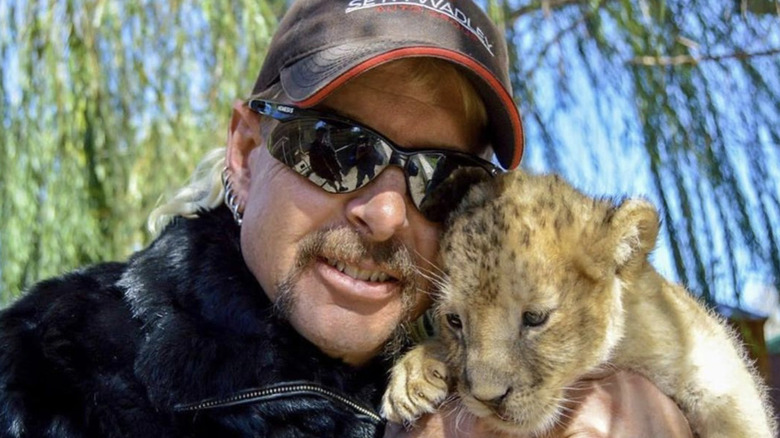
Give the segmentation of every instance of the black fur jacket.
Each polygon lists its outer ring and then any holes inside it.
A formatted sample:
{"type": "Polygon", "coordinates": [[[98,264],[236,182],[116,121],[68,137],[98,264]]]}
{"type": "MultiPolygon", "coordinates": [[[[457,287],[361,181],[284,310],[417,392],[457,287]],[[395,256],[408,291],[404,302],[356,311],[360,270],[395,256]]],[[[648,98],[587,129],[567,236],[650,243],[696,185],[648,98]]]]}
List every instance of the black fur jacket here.
{"type": "Polygon", "coordinates": [[[238,229],[226,207],[221,207],[193,219],[176,219],[149,247],[133,255],[128,262],[102,264],[39,283],[13,305],[0,313],[0,437],[382,437],[384,422],[375,414],[386,380],[387,365],[380,359],[358,370],[326,356],[273,314],[269,301],[240,257],[238,229]]]}

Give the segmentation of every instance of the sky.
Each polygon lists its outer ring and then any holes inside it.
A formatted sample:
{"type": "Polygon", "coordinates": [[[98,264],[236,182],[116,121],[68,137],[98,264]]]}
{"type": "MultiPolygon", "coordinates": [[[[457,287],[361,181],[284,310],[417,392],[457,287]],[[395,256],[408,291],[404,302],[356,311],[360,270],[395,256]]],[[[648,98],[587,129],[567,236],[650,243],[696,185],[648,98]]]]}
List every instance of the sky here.
{"type": "MultiPolygon", "coordinates": [[[[660,207],[661,203],[655,190],[649,162],[635,115],[635,107],[626,83],[612,83],[610,89],[594,89],[579,55],[571,55],[578,50],[570,38],[562,38],[556,49],[567,61],[556,65],[552,62],[543,65],[533,77],[535,98],[547,128],[561,137],[562,143],[558,165],[561,172],[573,185],[592,195],[602,195],[618,197],[645,197],[660,207]],[[556,79],[561,73],[568,78],[566,84],[571,92],[563,97],[556,79]]],[[[716,297],[720,303],[739,307],[760,314],[777,313],[777,299],[770,299],[773,279],[764,266],[751,262],[751,255],[744,244],[734,239],[727,225],[722,226],[717,212],[713,207],[717,193],[690,163],[668,164],[683,166],[689,174],[686,183],[691,191],[705,195],[700,215],[706,215],[708,224],[716,224],[709,232],[713,234],[713,260],[726,259],[728,250],[724,243],[730,240],[735,247],[734,254],[740,264],[739,279],[741,283],[742,303],[725,294],[716,297]]],[[[758,127],[763,143],[747,143],[738,127],[730,127],[728,143],[736,145],[728,150],[729,158],[733,162],[747,197],[757,203],[746,161],[750,148],[763,148],[769,159],[766,164],[771,178],[766,184],[774,187],[774,193],[780,193],[780,145],[773,144],[767,132],[780,126],[780,116],[775,109],[768,108],[778,123],[758,127]]],[[[705,64],[700,67],[716,86],[715,104],[727,123],[742,118],[741,106],[750,102],[752,96],[739,94],[747,78],[736,69],[732,72],[714,63],[705,64]]],[[[526,123],[527,144],[523,167],[538,172],[548,172],[552,166],[541,134],[536,123],[526,123]]],[[[662,228],[657,247],[651,258],[658,271],[673,281],[679,281],[674,266],[668,233],[662,228]]],[[[731,289],[727,271],[717,266],[711,266],[720,291],[731,289]]],[[[521,35],[521,45],[531,47],[545,44],[545,39],[536,34],[521,35]]],[[[763,45],[780,48],[780,32],[767,32],[763,45]]],[[[558,28],[552,21],[542,34],[549,38],[556,37],[558,28]]],[[[780,229],[779,212],[775,213],[772,229],[780,229]]],[[[766,78],[772,83],[780,84],[779,78],[766,78]]],[[[706,222],[696,217],[699,224],[706,222]]]]}

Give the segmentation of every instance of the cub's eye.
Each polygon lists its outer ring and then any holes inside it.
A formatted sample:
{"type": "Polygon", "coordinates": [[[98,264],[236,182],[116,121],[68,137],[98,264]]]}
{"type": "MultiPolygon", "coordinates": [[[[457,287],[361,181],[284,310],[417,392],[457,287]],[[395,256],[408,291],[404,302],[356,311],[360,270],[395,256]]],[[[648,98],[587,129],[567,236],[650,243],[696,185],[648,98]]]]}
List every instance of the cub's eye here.
{"type": "Polygon", "coordinates": [[[543,325],[547,321],[549,314],[548,312],[543,312],[527,311],[523,313],[522,318],[523,325],[527,327],[537,327],[543,325]]]}
{"type": "Polygon", "coordinates": [[[447,322],[450,327],[456,330],[458,330],[462,329],[462,322],[458,314],[452,313],[448,313],[445,317],[447,322]]]}

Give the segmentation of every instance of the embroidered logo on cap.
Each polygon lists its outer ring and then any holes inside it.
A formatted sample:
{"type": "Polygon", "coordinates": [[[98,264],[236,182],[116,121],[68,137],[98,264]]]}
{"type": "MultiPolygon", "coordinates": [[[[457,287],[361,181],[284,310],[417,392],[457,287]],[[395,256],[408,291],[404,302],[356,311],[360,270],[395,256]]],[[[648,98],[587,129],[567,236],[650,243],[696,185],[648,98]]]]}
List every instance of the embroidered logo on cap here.
{"type": "Polygon", "coordinates": [[[492,50],[492,45],[487,37],[479,26],[473,24],[471,19],[464,11],[459,8],[452,6],[451,2],[444,0],[351,0],[348,5],[345,11],[346,13],[378,7],[405,7],[412,6],[426,9],[445,16],[458,24],[468,32],[478,39],[481,43],[491,55],[495,56],[492,50]]]}

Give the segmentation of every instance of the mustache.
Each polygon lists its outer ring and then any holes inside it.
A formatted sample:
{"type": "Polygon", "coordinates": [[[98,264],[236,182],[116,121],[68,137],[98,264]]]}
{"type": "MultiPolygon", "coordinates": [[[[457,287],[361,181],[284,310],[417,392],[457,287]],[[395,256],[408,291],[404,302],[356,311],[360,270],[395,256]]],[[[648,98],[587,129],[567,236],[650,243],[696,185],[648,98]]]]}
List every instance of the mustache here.
{"type": "Polygon", "coordinates": [[[414,258],[406,246],[396,239],[380,242],[371,241],[352,228],[343,227],[313,233],[307,236],[301,241],[296,257],[295,267],[301,269],[320,258],[330,258],[349,263],[357,264],[362,261],[370,261],[381,269],[392,273],[397,280],[402,282],[411,281],[417,272],[414,258]]]}
{"type": "Polygon", "coordinates": [[[319,259],[326,258],[334,259],[347,263],[357,264],[362,261],[369,261],[382,270],[391,273],[402,291],[402,301],[405,308],[412,306],[415,291],[418,287],[418,272],[414,258],[408,248],[398,239],[376,242],[369,239],[354,229],[347,227],[340,227],[311,233],[303,238],[299,244],[295,259],[291,270],[277,286],[278,297],[274,304],[274,308],[278,316],[288,318],[296,296],[293,285],[306,268],[319,259]]]}

